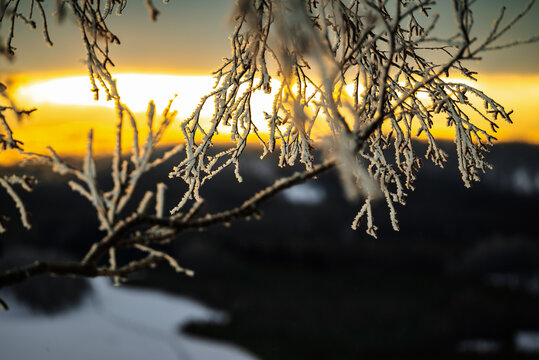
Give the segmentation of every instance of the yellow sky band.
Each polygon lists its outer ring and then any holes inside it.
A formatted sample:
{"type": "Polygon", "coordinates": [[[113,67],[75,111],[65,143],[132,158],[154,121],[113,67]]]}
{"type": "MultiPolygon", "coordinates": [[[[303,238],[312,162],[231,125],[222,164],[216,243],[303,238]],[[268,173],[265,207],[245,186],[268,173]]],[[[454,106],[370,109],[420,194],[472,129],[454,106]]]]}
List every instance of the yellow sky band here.
{"type": "MultiPolygon", "coordinates": [[[[52,145],[60,154],[71,155],[79,155],[85,153],[87,132],[93,127],[96,152],[104,155],[114,147],[115,114],[112,103],[104,100],[94,101],[87,75],[29,75],[14,77],[11,87],[12,92],[22,106],[36,106],[39,110],[21,124],[13,123],[13,129],[18,139],[24,142],[25,151],[44,153],[46,146],[52,145]]],[[[146,121],[144,113],[150,100],[154,101],[159,113],[174,95],[179,94],[172,108],[179,111],[177,119],[163,140],[163,144],[174,144],[182,141],[182,135],[178,125],[180,121],[188,117],[195,108],[201,97],[209,92],[214,84],[213,77],[206,76],[136,73],[115,74],[122,99],[136,114],[142,124],[146,121]]],[[[522,142],[539,144],[539,75],[482,74],[476,86],[508,109],[514,109],[513,125],[502,123],[496,137],[503,142],[522,142]]],[[[273,96],[261,93],[253,98],[254,122],[263,134],[267,128],[262,112],[271,112],[273,96]]],[[[454,129],[446,126],[442,120],[433,128],[433,134],[443,139],[453,139],[454,129]]],[[[0,153],[0,163],[4,164],[16,161],[20,158],[13,151],[0,153]]],[[[230,141],[225,131],[214,140],[220,142],[230,141]]],[[[201,116],[207,118],[212,115],[213,106],[209,105],[201,116]]],[[[126,133],[124,146],[129,146],[129,132],[126,133]]],[[[478,125],[482,124],[481,119],[472,117],[478,125]]],[[[141,137],[146,130],[141,125],[141,137]]]]}

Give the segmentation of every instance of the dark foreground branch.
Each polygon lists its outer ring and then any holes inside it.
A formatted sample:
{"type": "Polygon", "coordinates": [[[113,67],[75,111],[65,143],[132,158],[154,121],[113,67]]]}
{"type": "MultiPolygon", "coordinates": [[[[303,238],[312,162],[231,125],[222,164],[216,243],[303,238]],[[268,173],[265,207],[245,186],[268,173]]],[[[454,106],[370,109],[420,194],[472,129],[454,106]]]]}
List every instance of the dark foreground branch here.
{"type": "Polygon", "coordinates": [[[156,242],[146,237],[138,237],[132,238],[126,237],[130,232],[143,226],[156,226],[172,230],[166,237],[170,239],[176,238],[183,231],[191,229],[205,229],[213,225],[227,223],[240,218],[247,218],[256,214],[260,204],[284,190],[313,178],[332,168],[336,165],[335,161],[331,160],[315,166],[310,170],[302,172],[297,172],[289,177],[279,179],[247,200],[239,207],[193,219],[186,218],[180,219],[151,217],[147,216],[137,217],[125,222],[112,233],[98,243],[94,244],[81,263],[74,262],[54,263],[41,262],[37,261],[30,265],[24,267],[12,269],[0,274],[0,288],[23,282],[31,278],[43,275],[84,277],[111,276],[124,278],[130,273],[151,266],[162,260],[167,261],[166,256],[154,253],[142,259],[133,261],[121,267],[113,269],[102,267],[98,267],[97,263],[111,248],[130,247],[140,244],[156,242]]]}
{"type": "MultiPolygon", "coordinates": [[[[72,262],[63,262],[53,263],[37,261],[30,265],[9,270],[0,275],[0,288],[23,282],[31,278],[43,275],[61,276],[82,277],[92,278],[100,276],[117,277],[124,278],[129,274],[133,272],[153,265],[162,260],[166,260],[165,257],[158,254],[153,254],[140,260],[134,261],[116,269],[112,269],[104,267],[98,267],[93,264],[88,264],[72,262]]],[[[7,310],[7,304],[0,299],[1,305],[7,310]]]]}
{"type": "Polygon", "coordinates": [[[158,237],[155,241],[145,238],[125,238],[125,235],[132,230],[142,226],[157,226],[164,228],[174,230],[166,237],[173,238],[185,230],[196,229],[204,229],[213,225],[227,223],[240,218],[247,218],[257,213],[260,204],[284,190],[313,178],[334,167],[337,163],[333,160],[330,160],[315,166],[310,170],[302,172],[297,172],[291,176],[277,180],[271,185],[260,191],[244,202],[241,206],[221,212],[213,214],[208,214],[202,217],[196,218],[191,220],[179,219],[173,217],[165,218],[161,218],[153,216],[142,216],[136,217],[124,223],[108,236],[94,246],[85,257],[82,263],[96,263],[111,247],[123,247],[132,246],[138,243],[143,243],[160,242],[165,239],[158,237]]]}
{"type": "Polygon", "coordinates": [[[93,265],[83,264],[73,262],[57,263],[50,263],[35,261],[33,264],[26,266],[9,270],[0,275],[0,288],[3,287],[23,282],[31,278],[45,274],[52,275],[72,276],[93,277],[98,276],[99,274],[97,267],[93,265]]]}

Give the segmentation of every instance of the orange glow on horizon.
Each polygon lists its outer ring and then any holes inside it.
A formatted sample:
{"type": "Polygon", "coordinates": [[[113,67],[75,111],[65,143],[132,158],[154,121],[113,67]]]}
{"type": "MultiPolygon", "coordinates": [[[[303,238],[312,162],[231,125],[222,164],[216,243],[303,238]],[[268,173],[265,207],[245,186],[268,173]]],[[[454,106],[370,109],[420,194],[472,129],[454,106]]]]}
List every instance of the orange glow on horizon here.
{"type": "MultiPolygon", "coordinates": [[[[94,101],[88,76],[32,77],[28,76],[17,77],[12,92],[22,107],[36,106],[39,110],[21,124],[13,123],[15,138],[24,142],[26,151],[31,152],[46,153],[45,147],[51,145],[62,155],[80,155],[85,152],[87,132],[94,128],[94,147],[97,154],[108,152],[114,147],[114,130],[116,121],[113,102],[102,99],[94,101]]],[[[172,108],[179,111],[177,118],[163,139],[163,143],[168,145],[184,141],[178,123],[189,117],[200,101],[201,97],[209,93],[214,85],[214,79],[210,76],[194,76],[159,74],[126,73],[114,75],[123,101],[135,112],[140,122],[141,142],[144,138],[146,117],[144,115],[150,100],[155,101],[158,115],[173,97],[178,94],[172,108]]],[[[479,77],[480,81],[476,86],[508,109],[514,109],[513,119],[516,124],[510,125],[499,121],[500,129],[496,137],[501,141],[518,141],[539,144],[539,107],[537,103],[539,92],[539,75],[528,76],[487,74],[479,77]]],[[[253,96],[253,118],[256,125],[263,135],[267,133],[267,124],[263,116],[263,111],[271,113],[273,96],[260,92],[253,96]]],[[[432,133],[442,139],[453,139],[455,129],[446,127],[443,120],[440,125],[436,125],[432,133]]],[[[12,162],[19,157],[4,151],[0,158],[0,163],[12,162]]],[[[200,116],[207,119],[213,114],[213,103],[209,102],[200,116]]],[[[219,142],[231,141],[225,128],[215,140],[219,142]]],[[[125,148],[129,148],[130,136],[126,126],[125,148]]],[[[487,125],[485,121],[475,117],[476,125],[487,125]]],[[[351,94],[353,88],[348,85],[345,90],[351,94]]],[[[279,85],[276,80],[271,88],[277,89],[279,85]]]]}
{"type": "MultiPolygon", "coordinates": [[[[69,75],[56,77],[37,77],[24,76],[16,79],[11,91],[20,106],[29,108],[35,106],[39,110],[21,124],[12,122],[15,138],[23,141],[25,152],[47,153],[45,148],[50,145],[60,154],[77,156],[85,154],[87,134],[90,129],[94,129],[94,150],[96,154],[108,154],[115,146],[115,127],[117,120],[113,101],[106,101],[104,91],[100,91],[100,100],[94,101],[90,82],[87,75],[69,75]]],[[[171,145],[184,141],[179,124],[191,115],[203,96],[211,92],[215,82],[212,76],[125,73],[114,75],[122,101],[134,112],[138,122],[139,141],[144,141],[147,131],[147,122],[146,113],[149,101],[154,101],[156,108],[155,129],[160,120],[160,115],[169,102],[177,94],[171,109],[178,111],[177,117],[161,141],[161,145],[171,145]]],[[[262,111],[272,112],[273,96],[260,92],[252,97],[253,107],[257,109],[253,116],[253,120],[262,134],[267,133],[267,126],[262,111]]],[[[0,163],[14,163],[22,157],[15,151],[1,153],[0,163]]],[[[207,121],[213,113],[214,107],[212,98],[201,111],[201,119],[207,121]]],[[[223,128],[215,138],[216,143],[230,141],[229,128],[223,128]]],[[[124,150],[130,148],[131,132],[130,126],[124,126],[123,145],[124,150]]],[[[277,82],[272,81],[272,86],[279,87],[277,82]]]]}

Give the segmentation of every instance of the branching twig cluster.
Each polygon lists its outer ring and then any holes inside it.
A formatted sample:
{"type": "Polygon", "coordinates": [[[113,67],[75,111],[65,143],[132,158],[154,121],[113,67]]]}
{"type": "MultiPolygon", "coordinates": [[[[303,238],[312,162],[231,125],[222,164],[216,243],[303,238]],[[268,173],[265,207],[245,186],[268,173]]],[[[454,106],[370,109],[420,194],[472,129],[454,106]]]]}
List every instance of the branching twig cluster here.
{"type": "MultiPolygon", "coordinates": [[[[148,134],[143,144],[139,146],[139,133],[136,120],[132,112],[118,100],[117,105],[118,120],[116,130],[116,145],[112,159],[111,174],[113,182],[113,188],[105,192],[98,183],[96,165],[93,149],[93,130],[89,131],[87,150],[81,170],[65,162],[51,147],[48,148],[50,155],[31,153],[26,154],[49,163],[53,171],[62,175],[70,175],[76,179],[68,181],[70,188],[88,200],[95,209],[100,225],[100,230],[107,232],[106,238],[116,237],[119,230],[136,218],[144,216],[148,213],[150,201],[155,200],[155,214],[156,218],[162,218],[164,213],[164,195],[166,186],[162,183],[157,183],[155,191],[147,191],[142,198],[138,200],[137,210],[133,214],[124,215],[126,207],[129,201],[134,202],[133,195],[136,187],[142,175],[159,165],[178,153],[183,149],[183,145],[179,145],[166,152],[160,157],[154,159],[153,154],[163,135],[170,125],[176,115],[176,111],[170,111],[172,99],[164,110],[159,124],[155,130],[155,106],[153,102],[148,104],[147,119],[148,134]],[[122,137],[125,117],[127,117],[133,133],[132,144],[129,158],[123,160],[122,137]]],[[[146,246],[140,247],[133,244],[138,249],[148,253],[148,257],[132,263],[131,266],[138,266],[139,262],[146,263],[150,261],[149,257],[155,261],[166,259],[177,269],[183,269],[167,255],[146,246]]],[[[117,270],[117,264],[114,245],[107,247],[109,258],[109,264],[108,271],[113,272],[117,270]]],[[[145,237],[157,236],[163,234],[163,229],[156,227],[145,230],[145,237]]],[[[86,257],[91,257],[96,249],[92,247],[86,257]]]]}
{"type": "Polygon", "coordinates": [[[504,9],[496,19],[493,27],[483,40],[472,37],[473,17],[469,1],[453,0],[457,33],[446,38],[432,36],[438,17],[429,15],[433,0],[398,1],[344,1],[322,0],[290,1],[240,0],[235,17],[236,27],[232,37],[232,54],[217,71],[215,90],[203,99],[192,115],[181,125],[187,142],[186,157],[170,175],[184,180],[190,188],[173,211],[178,211],[192,198],[201,201],[200,185],[228,166],[234,165],[240,182],[239,161],[249,135],[256,135],[264,147],[264,154],[274,151],[277,143],[280,148],[280,166],[293,165],[299,160],[310,170],[314,163],[315,129],[326,123],[330,133],[330,151],[339,167],[346,191],[352,199],[362,194],[366,199],[351,226],[356,229],[363,216],[367,216],[367,233],[376,237],[376,228],[372,219],[371,201],[381,195],[386,199],[394,229],[398,230],[395,203],[405,204],[406,190],[413,190],[413,183],[421,162],[413,147],[413,137],[423,135],[429,146],[425,156],[439,166],[444,166],[447,155],[437,144],[432,132],[433,125],[444,117],[448,127],[454,128],[460,172],[466,186],[479,179],[477,174],[490,166],[484,160],[487,147],[494,139],[498,117],[510,123],[511,112],[472,85],[454,81],[455,76],[475,81],[474,72],[466,68],[465,61],[478,59],[481,52],[536,41],[537,37],[501,45],[494,43],[530,10],[533,1],[504,26],[504,9]],[[274,95],[272,113],[266,115],[269,138],[265,140],[253,119],[252,96],[263,91],[274,95]],[[228,127],[235,146],[213,156],[207,156],[215,134],[228,127]],[[213,98],[215,111],[208,125],[201,122],[201,110],[213,98]],[[470,118],[470,113],[478,113],[485,123],[476,123],[470,118]],[[476,98],[484,103],[484,110],[474,106],[476,98]],[[391,147],[394,153],[393,159],[386,153],[391,147]]]}
{"type": "MultiPolygon", "coordinates": [[[[178,271],[192,274],[167,254],[153,247],[178,237],[185,230],[206,228],[215,224],[227,224],[236,219],[259,216],[261,203],[283,190],[337,167],[348,197],[364,201],[351,225],[355,230],[366,217],[368,235],[377,236],[371,204],[378,197],[385,198],[394,230],[399,230],[395,204],[405,204],[406,191],[411,191],[422,161],[414,148],[413,138],[420,135],[429,143],[425,158],[442,167],[448,156],[438,145],[432,129],[440,121],[454,129],[459,168],[465,185],[469,186],[490,166],[485,160],[485,154],[494,139],[499,118],[511,123],[511,112],[472,85],[475,73],[467,67],[467,60],[476,60],[483,52],[536,41],[537,37],[499,45],[500,38],[529,11],[533,1],[511,20],[504,22],[504,9],[495,20],[490,32],[480,39],[473,36],[472,0],[452,0],[457,28],[455,34],[442,38],[432,35],[439,17],[431,15],[432,0],[238,0],[234,20],[236,25],[231,38],[232,54],[215,73],[215,87],[181,125],[185,141],[185,156],[169,175],[187,182],[187,189],[170,215],[163,210],[165,186],[160,184],[140,200],[135,213],[125,214],[125,208],[141,175],[164,160],[151,160],[152,152],[175,115],[167,108],[158,129],[154,131],[155,106],[150,102],[147,114],[149,136],[140,147],[136,119],[121,100],[108,66],[112,64],[108,47],[120,41],[107,26],[108,16],[115,7],[121,12],[126,0],[94,1],[62,1],[67,5],[78,22],[87,54],[87,64],[96,99],[102,87],[108,99],[115,102],[117,115],[117,143],[112,162],[113,190],[103,191],[97,182],[92,146],[93,132],[89,133],[87,153],[82,170],[70,166],[50,148],[50,155],[37,155],[50,163],[54,171],[76,177],[68,185],[89,200],[96,210],[104,237],[93,245],[80,263],[64,264],[38,263],[0,275],[0,287],[42,274],[125,277],[133,271],[165,261],[178,271]],[[201,186],[225,168],[233,166],[240,182],[240,158],[250,138],[258,138],[266,154],[280,149],[279,167],[303,163],[305,170],[277,181],[235,208],[212,214],[201,214],[202,204],[201,186]],[[259,92],[273,95],[273,111],[264,114],[268,129],[261,129],[254,120],[253,96],[259,92]],[[129,159],[124,161],[121,140],[124,121],[128,121],[134,133],[129,159]],[[215,155],[210,155],[215,135],[229,131],[233,146],[215,155]],[[116,251],[126,248],[137,248],[144,256],[127,264],[117,264],[116,251]],[[215,110],[208,122],[202,118],[202,109],[213,105],[215,110]],[[147,215],[151,199],[155,199],[155,215],[147,215]],[[317,159],[314,150],[324,150],[325,160],[317,159]],[[329,134],[324,142],[315,137],[322,132],[329,134]],[[480,123],[470,114],[479,114],[480,123]],[[477,99],[483,103],[483,108],[476,105],[477,99]]],[[[3,5],[16,20],[19,2],[7,1],[3,5]]],[[[158,11],[151,1],[146,1],[152,19],[157,17],[158,11]]],[[[163,157],[168,158],[180,151],[178,147],[163,157]]],[[[10,34],[6,48],[12,50],[10,34]]]]}
{"type": "MultiPolygon", "coordinates": [[[[10,60],[15,56],[16,50],[14,44],[16,23],[19,22],[23,23],[35,30],[38,26],[36,20],[41,23],[44,40],[49,46],[53,45],[49,32],[46,11],[43,4],[44,0],[0,0],[0,30],[2,30],[1,25],[7,25],[7,29],[3,31],[5,34],[0,33],[0,55],[10,60]]],[[[59,13],[61,14],[63,3],[61,1],[57,3],[59,13]]]]}
{"type": "MultiPolygon", "coordinates": [[[[35,108],[27,110],[19,108],[7,91],[7,86],[0,82],[0,98],[3,102],[0,102],[0,153],[6,150],[16,150],[22,152],[23,143],[14,138],[13,132],[8,122],[8,116],[15,116],[17,121],[22,121],[24,117],[28,116],[36,110],[35,108]]],[[[29,215],[23,202],[15,190],[14,185],[19,185],[24,191],[31,191],[36,181],[33,177],[12,175],[0,177],[0,186],[5,190],[7,194],[14,202],[18,210],[21,221],[24,227],[30,229],[29,215]]],[[[8,218],[4,216],[0,216],[0,233],[6,232],[6,221],[8,218]]]]}

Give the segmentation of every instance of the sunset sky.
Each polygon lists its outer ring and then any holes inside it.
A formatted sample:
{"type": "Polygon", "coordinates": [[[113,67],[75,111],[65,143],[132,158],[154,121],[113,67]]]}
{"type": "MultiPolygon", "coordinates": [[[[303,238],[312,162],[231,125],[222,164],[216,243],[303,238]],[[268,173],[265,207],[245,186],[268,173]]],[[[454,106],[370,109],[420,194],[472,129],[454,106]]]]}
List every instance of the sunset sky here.
{"type": "MultiPolygon", "coordinates": [[[[230,52],[228,37],[232,30],[230,19],[233,5],[232,0],[174,0],[166,5],[156,2],[161,12],[157,22],[151,23],[142,1],[130,1],[122,16],[114,17],[109,24],[123,44],[112,49],[112,57],[117,66],[111,70],[117,76],[120,92],[127,103],[137,112],[145,112],[148,101],[154,99],[159,109],[175,94],[179,95],[175,106],[179,111],[178,120],[182,120],[192,112],[200,97],[212,87],[211,73],[230,52]]],[[[14,45],[18,48],[15,61],[8,63],[5,58],[0,58],[1,75],[10,77],[18,82],[16,93],[22,104],[34,104],[40,109],[23,124],[14,126],[17,136],[26,143],[26,150],[43,152],[45,146],[53,144],[63,153],[81,153],[85,150],[84,140],[89,129],[95,128],[96,148],[101,149],[110,148],[114,125],[114,110],[105,102],[93,103],[84,63],[84,54],[78,29],[69,21],[59,25],[50,17],[50,32],[54,46],[50,49],[44,42],[40,30],[32,31],[22,24],[17,25],[14,45]]],[[[539,43],[486,54],[482,61],[470,65],[471,69],[480,72],[478,87],[515,112],[513,125],[502,125],[498,138],[502,141],[521,141],[539,143],[539,43]]],[[[476,35],[482,37],[487,32],[500,7],[504,4],[508,6],[508,19],[527,3],[523,0],[480,0],[474,6],[476,35]]],[[[539,34],[539,3],[500,43],[539,34]]],[[[453,33],[453,15],[449,1],[443,0],[434,10],[441,15],[438,30],[441,34],[453,33]]],[[[171,130],[167,142],[182,141],[177,122],[171,130]]],[[[271,97],[257,99],[262,109],[271,103],[271,97]]]]}

